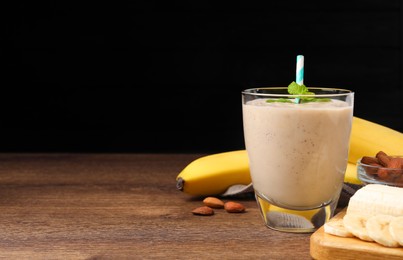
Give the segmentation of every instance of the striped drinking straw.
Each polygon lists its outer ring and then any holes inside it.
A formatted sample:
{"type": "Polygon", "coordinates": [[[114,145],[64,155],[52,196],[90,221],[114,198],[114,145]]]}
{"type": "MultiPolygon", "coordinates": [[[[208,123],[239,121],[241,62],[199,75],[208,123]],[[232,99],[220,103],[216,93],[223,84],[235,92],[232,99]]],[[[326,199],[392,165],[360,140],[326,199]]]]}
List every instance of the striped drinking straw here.
{"type": "MultiPolygon", "coordinates": [[[[303,85],[304,75],[304,56],[302,55],[298,55],[297,58],[296,75],[296,83],[299,85],[303,85]]],[[[297,97],[294,102],[297,104],[300,103],[300,99],[301,98],[297,97]]]]}
{"type": "Polygon", "coordinates": [[[303,85],[304,75],[304,56],[302,55],[298,55],[297,58],[296,75],[296,83],[300,85],[303,85]]]}

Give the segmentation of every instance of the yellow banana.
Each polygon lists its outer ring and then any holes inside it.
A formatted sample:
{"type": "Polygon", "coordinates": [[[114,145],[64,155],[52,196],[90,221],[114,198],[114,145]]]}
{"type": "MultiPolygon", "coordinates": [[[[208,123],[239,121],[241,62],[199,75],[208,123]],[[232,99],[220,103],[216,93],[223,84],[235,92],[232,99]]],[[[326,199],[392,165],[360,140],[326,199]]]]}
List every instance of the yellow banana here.
{"type": "Polygon", "coordinates": [[[235,184],[242,184],[247,185],[251,183],[251,179],[249,169],[249,165],[248,156],[245,150],[235,150],[237,151],[232,151],[214,154],[201,157],[193,161],[182,170],[176,179],[177,181],[176,185],[179,190],[192,195],[208,195],[221,194],[225,192],[227,188],[235,184]]]}
{"type": "MultiPolygon", "coordinates": [[[[185,167],[179,174],[176,179],[177,183],[177,188],[188,194],[201,196],[206,195],[222,194],[232,185],[240,184],[247,185],[251,183],[248,156],[245,150],[237,150],[204,156],[195,160],[185,167]]],[[[348,161],[345,177],[345,183],[361,184],[357,177],[356,166],[357,160],[363,156],[374,156],[378,151],[382,150],[388,154],[403,155],[403,134],[385,126],[366,120],[354,116],[353,120],[348,161]]]]}
{"type": "Polygon", "coordinates": [[[354,163],[348,162],[345,174],[344,181],[344,182],[354,184],[362,184],[362,182],[358,179],[357,174],[357,165],[354,163]]]}
{"type": "Polygon", "coordinates": [[[350,139],[350,147],[348,161],[352,163],[356,163],[358,159],[364,156],[375,156],[377,152],[381,151],[381,150],[390,155],[403,155],[403,133],[397,131],[387,127],[358,117],[354,117],[353,119],[351,136],[350,139]]]}

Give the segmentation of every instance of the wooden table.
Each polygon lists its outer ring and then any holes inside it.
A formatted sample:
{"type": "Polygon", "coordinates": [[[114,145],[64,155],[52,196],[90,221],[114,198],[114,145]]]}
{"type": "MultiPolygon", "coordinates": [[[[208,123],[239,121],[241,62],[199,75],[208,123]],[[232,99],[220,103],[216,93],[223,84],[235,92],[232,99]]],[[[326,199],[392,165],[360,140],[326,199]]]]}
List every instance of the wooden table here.
{"type": "Polygon", "coordinates": [[[194,198],[175,189],[175,177],[187,164],[203,154],[0,154],[0,259],[11,259],[219,259],[311,259],[309,251],[310,234],[291,234],[274,231],[265,227],[253,198],[237,199],[247,207],[247,212],[242,214],[227,213],[223,210],[217,210],[214,216],[196,216],[191,213],[192,209],[202,205],[202,198],[194,198]]]}

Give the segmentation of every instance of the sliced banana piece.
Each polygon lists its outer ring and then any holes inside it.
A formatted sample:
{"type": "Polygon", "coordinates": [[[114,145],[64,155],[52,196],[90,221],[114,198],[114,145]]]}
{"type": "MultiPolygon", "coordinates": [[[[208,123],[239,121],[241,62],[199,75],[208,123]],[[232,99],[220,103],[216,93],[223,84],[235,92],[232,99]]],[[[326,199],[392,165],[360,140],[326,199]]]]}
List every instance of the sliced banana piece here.
{"type": "Polygon", "coordinates": [[[371,241],[369,242],[375,241],[367,234],[366,224],[368,217],[366,216],[355,213],[347,213],[343,218],[343,223],[345,228],[355,236],[365,241],[371,241]]]}
{"type": "Polygon", "coordinates": [[[394,240],[398,242],[402,247],[403,245],[403,216],[398,216],[400,217],[395,217],[394,219],[390,221],[389,226],[389,230],[390,234],[394,240]]]}
{"type": "Polygon", "coordinates": [[[371,216],[366,222],[366,228],[369,236],[376,242],[387,247],[398,247],[399,243],[392,237],[389,231],[389,224],[395,217],[390,215],[380,214],[379,215],[371,216]]]}
{"type": "Polygon", "coordinates": [[[324,224],[324,232],[329,234],[341,237],[354,237],[354,235],[346,229],[343,223],[343,219],[339,218],[341,219],[332,219],[324,224]]]}

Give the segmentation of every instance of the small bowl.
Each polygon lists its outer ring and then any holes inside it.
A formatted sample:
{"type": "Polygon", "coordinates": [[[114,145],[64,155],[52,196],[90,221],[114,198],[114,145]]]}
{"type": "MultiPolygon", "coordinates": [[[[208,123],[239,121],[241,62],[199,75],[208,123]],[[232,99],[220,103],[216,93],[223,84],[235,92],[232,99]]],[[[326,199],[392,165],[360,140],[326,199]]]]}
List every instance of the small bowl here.
{"type": "MultiPolygon", "coordinates": [[[[399,168],[390,168],[384,167],[380,165],[370,164],[366,164],[361,162],[363,158],[359,159],[357,162],[357,176],[360,181],[364,184],[382,184],[390,186],[403,187],[403,156],[392,156],[390,157],[402,159],[402,166],[399,168]]],[[[365,156],[368,158],[372,158],[376,161],[376,157],[371,157],[365,156]]]]}

